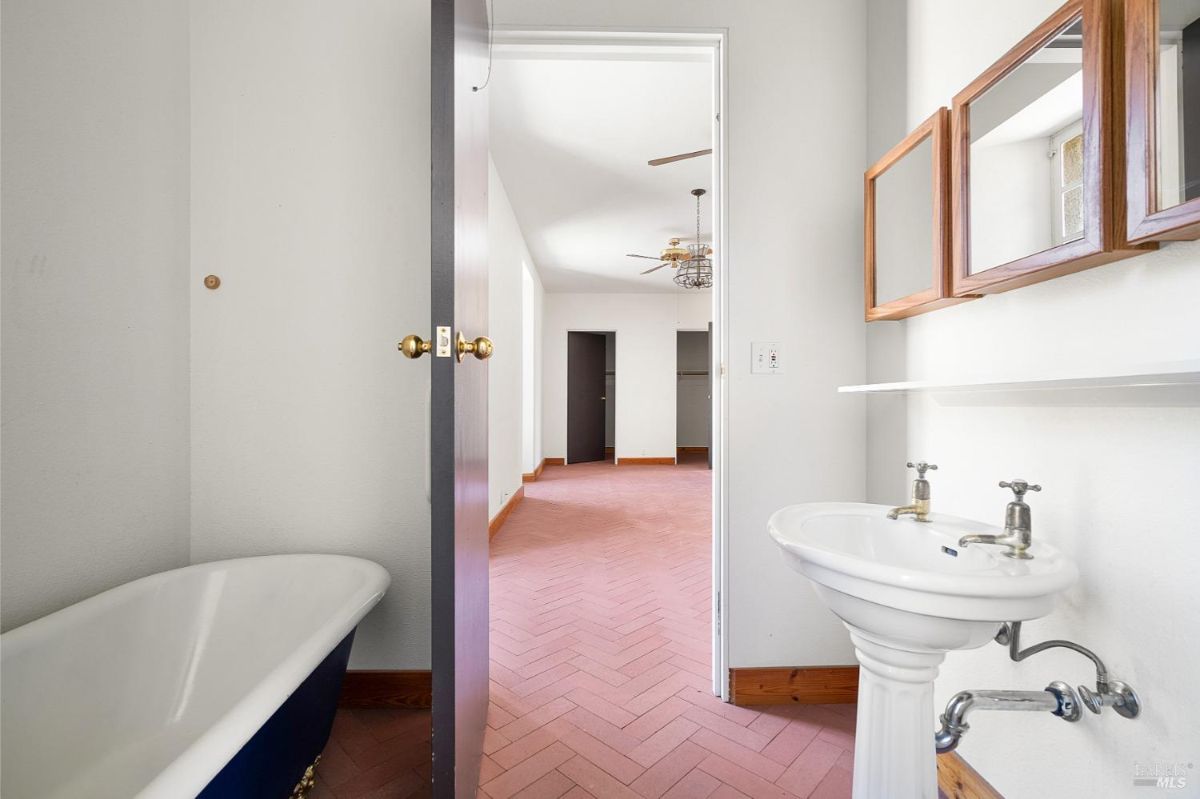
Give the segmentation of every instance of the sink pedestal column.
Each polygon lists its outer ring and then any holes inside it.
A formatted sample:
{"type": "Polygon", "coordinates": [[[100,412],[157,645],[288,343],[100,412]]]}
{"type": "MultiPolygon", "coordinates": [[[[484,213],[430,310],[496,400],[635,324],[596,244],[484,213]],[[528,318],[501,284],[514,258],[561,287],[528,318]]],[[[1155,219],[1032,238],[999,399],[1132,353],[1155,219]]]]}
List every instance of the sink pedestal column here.
{"type": "Polygon", "coordinates": [[[904,649],[848,625],[860,666],[853,786],[853,799],[937,799],[936,758],[933,734],[934,728],[933,682],[946,653],[942,651],[904,649]]]}

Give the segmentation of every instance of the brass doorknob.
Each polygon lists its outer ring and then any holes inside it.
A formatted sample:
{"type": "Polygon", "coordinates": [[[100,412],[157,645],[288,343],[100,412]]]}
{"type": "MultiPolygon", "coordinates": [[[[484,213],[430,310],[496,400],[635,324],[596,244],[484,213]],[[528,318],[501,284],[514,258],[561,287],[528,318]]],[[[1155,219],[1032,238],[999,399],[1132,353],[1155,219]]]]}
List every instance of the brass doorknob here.
{"type": "Polygon", "coordinates": [[[432,342],[422,340],[419,336],[410,334],[403,339],[398,345],[398,349],[408,358],[413,359],[419,358],[423,354],[432,351],[432,342]]]}
{"type": "Polygon", "coordinates": [[[494,350],[493,342],[485,336],[478,337],[469,342],[459,330],[456,341],[456,355],[458,362],[462,362],[468,353],[473,354],[476,359],[483,360],[490,358],[494,350]]]}

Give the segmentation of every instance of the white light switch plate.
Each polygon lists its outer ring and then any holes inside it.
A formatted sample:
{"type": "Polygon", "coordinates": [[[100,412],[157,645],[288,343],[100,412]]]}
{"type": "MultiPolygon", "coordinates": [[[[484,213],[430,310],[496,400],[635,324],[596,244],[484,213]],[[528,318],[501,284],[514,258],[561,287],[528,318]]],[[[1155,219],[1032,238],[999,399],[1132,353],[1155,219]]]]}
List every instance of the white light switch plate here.
{"type": "Polygon", "coordinates": [[[779,342],[752,342],[752,374],[781,374],[783,370],[779,342]]]}

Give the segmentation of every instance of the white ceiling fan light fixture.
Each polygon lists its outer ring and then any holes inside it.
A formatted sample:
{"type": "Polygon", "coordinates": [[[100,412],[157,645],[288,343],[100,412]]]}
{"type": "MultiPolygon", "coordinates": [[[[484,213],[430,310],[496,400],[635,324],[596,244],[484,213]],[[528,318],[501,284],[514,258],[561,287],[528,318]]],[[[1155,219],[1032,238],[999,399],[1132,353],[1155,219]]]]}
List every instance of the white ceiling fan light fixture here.
{"type": "Polygon", "coordinates": [[[626,257],[638,258],[661,261],[659,265],[640,273],[644,276],[667,266],[675,265],[679,262],[687,259],[690,255],[689,249],[680,246],[681,239],[672,237],[669,241],[668,247],[663,249],[658,257],[628,253],[626,257]]]}
{"type": "Polygon", "coordinates": [[[696,242],[688,246],[689,257],[680,263],[673,278],[674,282],[682,288],[704,289],[713,287],[713,266],[711,256],[713,251],[711,247],[701,242],[700,233],[700,206],[701,198],[706,192],[703,188],[698,188],[691,191],[696,198],[696,242]]]}
{"type": "Polygon", "coordinates": [[[629,253],[627,257],[639,258],[662,261],[659,265],[643,271],[640,275],[646,275],[672,265],[676,270],[673,280],[679,287],[700,289],[713,287],[712,256],[713,252],[712,248],[701,241],[700,228],[700,198],[707,193],[703,188],[692,189],[691,194],[696,197],[696,239],[694,243],[681,247],[681,238],[672,238],[667,248],[663,249],[658,257],[647,256],[629,253]]]}

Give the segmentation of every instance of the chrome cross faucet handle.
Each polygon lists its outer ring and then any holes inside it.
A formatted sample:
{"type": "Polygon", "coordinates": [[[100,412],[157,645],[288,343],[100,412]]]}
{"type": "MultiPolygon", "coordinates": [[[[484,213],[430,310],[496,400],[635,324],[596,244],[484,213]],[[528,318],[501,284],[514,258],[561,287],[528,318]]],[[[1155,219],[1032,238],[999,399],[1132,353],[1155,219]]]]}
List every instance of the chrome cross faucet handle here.
{"type": "Polygon", "coordinates": [[[1010,488],[1013,492],[1017,499],[1021,499],[1027,491],[1040,492],[1042,489],[1040,485],[1032,485],[1023,480],[1018,479],[1010,481],[1000,481],[999,487],[1006,488],[1010,488]]]}
{"type": "Polygon", "coordinates": [[[993,544],[1007,547],[1006,556],[1016,559],[1033,559],[1027,551],[1032,542],[1031,508],[1023,501],[1027,491],[1041,492],[1041,486],[1019,479],[1008,481],[1001,481],[998,486],[1011,489],[1015,498],[1006,506],[1005,521],[1005,531],[1003,536],[984,534],[963,536],[959,541],[959,547],[965,547],[970,543],[993,544]]]}
{"type": "Polygon", "coordinates": [[[919,479],[923,479],[927,470],[937,470],[938,466],[935,464],[929,464],[923,461],[915,463],[910,461],[906,464],[908,468],[914,468],[917,470],[919,479]]]}
{"type": "Polygon", "coordinates": [[[890,519],[898,519],[900,515],[912,515],[916,521],[927,522],[930,509],[930,485],[925,476],[927,470],[937,470],[937,465],[924,462],[913,463],[911,461],[907,463],[907,467],[916,469],[918,474],[917,478],[913,483],[910,504],[891,509],[886,516],[890,519]]]}

